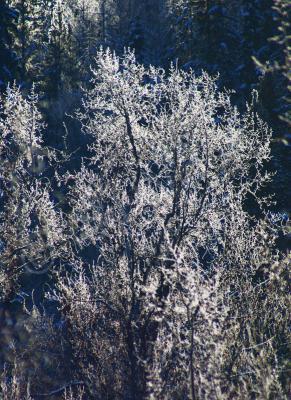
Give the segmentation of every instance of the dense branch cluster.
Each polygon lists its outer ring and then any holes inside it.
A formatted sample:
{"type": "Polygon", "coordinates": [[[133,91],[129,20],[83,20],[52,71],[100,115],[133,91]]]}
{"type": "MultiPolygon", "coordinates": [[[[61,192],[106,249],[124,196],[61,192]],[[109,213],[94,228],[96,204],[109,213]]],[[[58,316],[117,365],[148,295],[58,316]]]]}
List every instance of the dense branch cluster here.
{"type": "Polygon", "coordinates": [[[50,182],[44,175],[48,162],[54,158],[53,152],[46,149],[42,146],[42,132],[43,126],[40,113],[37,108],[37,97],[33,91],[27,99],[22,98],[20,89],[15,87],[8,88],[2,106],[2,116],[0,121],[1,137],[0,155],[1,159],[0,173],[1,179],[1,200],[2,204],[1,211],[1,260],[0,297],[9,295],[10,286],[23,271],[45,269],[62,252],[61,248],[66,247],[62,234],[64,228],[61,216],[56,210],[50,196],[50,182]]]}
{"type": "Polygon", "coordinates": [[[109,51],[99,50],[90,89],[85,92],[82,106],[75,116],[81,124],[83,133],[89,136],[88,156],[83,158],[80,171],[61,173],[59,167],[65,158],[43,145],[41,136],[42,124],[34,93],[24,100],[18,88],[9,88],[4,99],[1,120],[1,195],[4,202],[1,218],[1,295],[15,294],[18,277],[28,273],[33,277],[44,270],[52,277],[47,287],[45,305],[24,304],[27,315],[23,328],[30,337],[13,370],[4,374],[2,380],[3,399],[34,399],[43,393],[44,384],[48,395],[71,399],[259,399],[287,399],[285,376],[288,342],[288,259],[274,249],[281,223],[280,216],[262,212],[269,199],[259,196],[260,190],[270,177],[262,168],[269,157],[270,131],[255,112],[256,92],[244,115],[231,105],[230,94],[217,91],[216,81],[205,73],[198,77],[192,72],[182,72],[173,66],[168,73],[156,67],[147,68],[137,62],[133,53],[127,50],[121,58],[109,51]],[[251,216],[248,207],[250,200],[256,204],[258,217],[251,216]],[[62,202],[56,202],[56,191],[63,192],[62,202]],[[47,353],[45,361],[34,354],[47,353]],[[53,165],[55,174],[48,172],[53,165]]]}

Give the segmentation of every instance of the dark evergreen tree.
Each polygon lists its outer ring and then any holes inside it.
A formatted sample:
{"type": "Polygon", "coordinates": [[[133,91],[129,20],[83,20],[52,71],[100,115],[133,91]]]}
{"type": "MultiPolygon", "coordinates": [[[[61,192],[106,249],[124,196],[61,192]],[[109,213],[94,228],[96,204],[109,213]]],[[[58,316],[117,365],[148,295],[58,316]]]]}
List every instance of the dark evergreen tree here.
{"type": "Polygon", "coordinates": [[[8,82],[12,81],[16,76],[17,62],[15,53],[13,50],[13,45],[14,23],[16,16],[16,11],[10,6],[6,0],[0,0],[0,89],[2,92],[5,88],[8,82]]]}
{"type": "Polygon", "coordinates": [[[29,22],[30,18],[29,9],[29,2],[26,0],[16,0],[14,4],[17,15],[15,22],[15,29],[14,46],[19,64],[19,83],[23,86],[27,81],[27,65],[29,49],[29,22]]]}
{"type": "MultiPolygon", "coordinates": [[[[66,53],[68,50],[68,38],[70,34],[70,28],[69,21],[66,17],[66,10],[62,1],[60,0],[56,0],[52,9],[51,20],[51,24],[49,32],[49,39],[48,52],[46,76],[47,85],[46,89],[48,97],[57,97],[64,88],[64,74],[66,53]]],[[[67,65],[68,69],[71,66],[67,65]]]]}
{"type": "MultiPolygon", "coordinates": [[[[275,4],[274,9],[276,13],[276,19],[279,21],[278,34],[270,39],[280,48],[281,59],[274,65],[274,69],[278,70],[282,73],[282,77],[284,82],[283,87],[284,92],[281,97],[280,108],[278,112],[280,118],[289,128],[291,125],[291,106],[290,102],[291,86],[291,20],[291,3],[287,0],[275,0],[275,4]]],[[[290,137],[287,138],[291,141],[290,137]]]]}
{"type": "Polygon", "coordinates": [[[44,63],[45,51],[47,42],[49,6],[50,0],[11,0],[9,5],[13,6],[13,18],[10,25],[9,30],[11,38],[11,46],[15,55],[14,63],[17,68],[17,73],[15,77],[22,86],[30,87],[33,82],[39,82],[41,79],[41,70],[44,63]]]}
{"type": "Polygon", "coordinates": [[[255,57],[267,61],[272,53],[272,48],[267,39],[275,33],[274,20],[274,11],[272,8],[273,0],[243,0],[241,4],[240,15],[241,15],[242,35],[242,41],[241,54],[243,62],[243,66],[241,70],[241,80],[245,88],[248,90],[256,84],[258,80],[260,72],[256,67],[253,58],[255,57]]]}
{"type": "Polygon", "coordinates": [[[51,0],[30,0],[29,3],[29,44],[27,68],[28,68],[28,78],[30,82],[37,83],[41,92],[44,88],[44,82],[46,78],[46,70],[45,68],[48,50],[49,38],[49,30],[51,23],[51,0]]]}

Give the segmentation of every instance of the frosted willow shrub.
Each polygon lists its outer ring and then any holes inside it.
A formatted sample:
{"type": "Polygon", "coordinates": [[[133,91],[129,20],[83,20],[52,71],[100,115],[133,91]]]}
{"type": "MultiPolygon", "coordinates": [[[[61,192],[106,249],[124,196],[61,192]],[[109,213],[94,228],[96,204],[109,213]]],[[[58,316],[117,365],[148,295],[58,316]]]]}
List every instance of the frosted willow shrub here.
{"type": "Polygon", "coordinates": [[[23,272],[32,273],[39,273],[46,268],[58,257],[65,253],[66,245],[62,236],[64,230],[63,221],[59,212],[57,212],[51,198],[51,188],[49,180],[45,176],[45,171],[54,158],[54,152],[43,146],[42,136],[44,124],[37,106],[38,99],[33,89],[26,99],[15,85],[7,88],[6,92],[0,100],[0,298],[13,298],[17,284],[17,279],[23,272]]]}
{"type": "Polygon", "coordinates": [[[80,260],[73,275],[60,275],[56,290],[50,295],[58,300],[66,322],[66,337],[69,342],[78,377],[85,381],[88,394],[91,398],[154,399],[209,399],[250,398],[252,391],[261,393],[268,381],[267,393],[280,393],[274,350],[267,348],[268,360],[260,363],[256,352],[238,358],[244,348],[268,339],[275,322],[263,324],[249,323],[245,316],[255,312],[256,305],[270,307],[263,302],[265,286],[258,273],[279,260],[279,256],[272,250],[275,242],[277,222],[274,217],[258,221],[248,215],[245,206],[246,199],[252,197],[260,207],[264,200],[257,199],[258,191],[269,178],[262,170],[263,163],[269,159],[270,131],[249,105],[243,116],[231,104],[229,94],[218,92],[214,79],[205,74],[200,77],[172,68],[169,73],[153,67],[146,68],[136,62],[134,54],[128,51],[121,59],[109,51],[99,51],[91,90],[86,92],[82,111],[77,113],[84,133],[92,136],[90,163],[83,164],[79,173],[65,177],[70,183],[68,222],[76,249],[88,247],[96,249],[95,261],[89,270],[80,260]],[[270,364],[270,372],[265,367],[265,362],[270,364]]]}

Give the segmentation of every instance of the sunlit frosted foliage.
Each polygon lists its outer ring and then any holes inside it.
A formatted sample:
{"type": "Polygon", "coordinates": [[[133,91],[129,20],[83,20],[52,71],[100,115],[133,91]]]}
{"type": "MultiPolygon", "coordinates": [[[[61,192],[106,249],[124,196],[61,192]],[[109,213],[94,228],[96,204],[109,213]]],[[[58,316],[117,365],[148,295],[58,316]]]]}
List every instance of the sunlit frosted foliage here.
{"type": "Polygon", "coordinates": [[[37,108],[37,96],[32,92],[26,100],[16,86],[7,89],[1,104],[0,130],[1,134],[0,150],[1,164],[0,168],[1,188],[1,207],[0,222],[1,252],[0,256],[1,262],[1,295],[14,290],[12,283],[16,281],[18,275],[25,271],[37,272],[47,267],[53,259],[57,258],[65,246],[62,234],[64,227],[61,216],[55,209],[50,194],[50,184],[43,174],[53,156],[53,152],[49,151],[42,146],[42,131],[43,125],[40,114],[37,108]]]}
{"type": "MultiPolygon", "coordinates": [[[[242,314],[250,314],[255,304],[268,309],[261,291],[273,289],[260,280],[272,265],[280,265],[281,271],[285,268],[274,250],[278,221],[269,215],[259,221],[247,214],[245,200],[252,198],[259,209],[267,199],[258,199],[258,191],[269,178],[262,170],[263,163],[269,159],[270,132],[253,110],[252,103],[243,116],[231,104],[229,94],[218,92],[214,80],[205,74],[199,77],[172,68],[167,76],[163,70],[152,67],[147,69],[136,62],[134,54],[128,51],[121,59],[111,52],[101,50],[97,56],[91,90],[86,92],[82,110],[77,114],[84,132],[93,138],[90,161],[76,174],[68,174],[64,181],[70,182],[69,202],[71,210],[68,216],[76,249],[96,248],[96,260],[89,270],[85,263],[79,263],[73,276],[60,276],[57,290],[50,297],[58,301],[68,326],[67,337],[80,369],[77,376],[85,380],[91,397],[101,399],[107,392],[102,387],[104,381],[113,398],[148,399],[219,399],[244,398],[253,390],[252,377],[256,377],[256,391],[281,393],[277,370],[276,352],[271,347],[268,351],[269,363],[273,368],[262,373],[264,366],[256,352],[247,358],[235,356],[244,348],[268,339],[270,334],[258,313],[255,323],[250,317],[240,319],[242,314]],[[247,375],[251,367],[254,375],[247,375]],[[265,379],[269,382],[266,390],[265,379]]],[[[281,325],[279,308],[285,309],[284,299],[273,318],[281,325]]]]}

